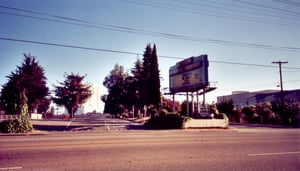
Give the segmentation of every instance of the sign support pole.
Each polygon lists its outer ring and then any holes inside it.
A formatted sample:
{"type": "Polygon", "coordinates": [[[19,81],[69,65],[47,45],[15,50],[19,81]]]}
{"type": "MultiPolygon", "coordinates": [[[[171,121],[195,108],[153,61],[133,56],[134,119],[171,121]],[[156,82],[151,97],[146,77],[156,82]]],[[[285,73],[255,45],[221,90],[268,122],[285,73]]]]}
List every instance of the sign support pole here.
{"type": "Polygon", "coordinates": [[[175,94],[172,94],[173,104],[173,113],[175,113],[175,94]]]}
{"type": "Polygon", "coordinates": [[[192,108],[191,111],[192,117],[194,113],[194,92],[191,92],[191,99],[192,103],[191,108],[192,108]]]}
{"type": "Polygon", "coordinates": [[[189,103],[188,92],[186,92],[186,110],[187,114],[186,112],[187,117],[189,117],[189,103]]]}
{"type": "Polygon", "coordinates": [[[197,104],[197,109],[196,113],[199,114],[200,110],[199,105],[199,91],[197,91],[196,94],[197,98],[196,96],[197,104]]]}
{"type": "Polygon", "coordinates": [[[205,88],[203,88],[203,103],[201,104],[205,105],[205,88]]]}

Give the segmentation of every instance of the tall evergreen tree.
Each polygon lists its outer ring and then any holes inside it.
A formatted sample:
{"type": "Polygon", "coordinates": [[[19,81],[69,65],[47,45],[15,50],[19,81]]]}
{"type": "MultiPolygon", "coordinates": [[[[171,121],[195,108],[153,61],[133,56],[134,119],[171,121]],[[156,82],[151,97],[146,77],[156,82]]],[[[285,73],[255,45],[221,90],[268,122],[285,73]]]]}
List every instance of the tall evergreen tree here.
{"type": "Polygon", "coordinates": [[[21,66],[17,66],[17,69],[8,76],[7,75],[8,81],[4,86],[3,84],[2,89],[1,100],[7,114],[19,114],[23,111],[24,113],[24,105],[28,113],[29,112],[33,112],[37,110],[40,105],[44,105],[47,101],[46,96],[50,93],[46,85],[46,78],[44,75],[44,69],[41,67],[33,56],[24,54],[24,60],[21,66]]]}
{"type": "Polygon", "coordinates": [[[150,80],[151,74],[150,76],[151,68],[151,59],[152,51],[151,46],[149,43],[146,47],[146,48],[143,55],[143,63],[142,80],[141,97],[141,101],[143,105],[149,105],[151,104],[150,97],[149,97],[151,93],[152,92],[148,92],[150,91],[150,86],[151,86],[149,82],[150,80]]]}
{"type": "Polygon", "coordinates": [[[158,61],[156,52],[156,48],[155,44],[152,50],[150,43],[146,47],[143,57],[143,66],[142,79],[143,85],[141,89],[142,90],[141,94],[142,98],[142,101],[144,105],[153,105],[158,108],[160,103],[160,82],[158,65],[158,61]]]}
{"type": "Polygon", "coordinates": [[[150,97],[151,101],[151,103],[158,107],[161,102],[160,84],[160,76],[159,72],[158,59],[156,50],[156,46],[155,43],[152,50],[151,63],[151,69],[150,73],[151,77],[150,78],[150,83],[153,84],[149,87],[151,88],[150,92],[152,92],[150,97]]]}

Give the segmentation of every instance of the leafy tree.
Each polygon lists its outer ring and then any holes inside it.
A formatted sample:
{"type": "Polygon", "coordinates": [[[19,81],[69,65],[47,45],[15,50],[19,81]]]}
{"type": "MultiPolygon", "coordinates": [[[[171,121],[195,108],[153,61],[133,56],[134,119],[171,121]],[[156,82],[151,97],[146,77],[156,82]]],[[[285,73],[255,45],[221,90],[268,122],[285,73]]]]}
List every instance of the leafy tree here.
{"type": "Polygon", "coordinates": [[[2,86],[1,101],[4,107],[5,112],[8,114],[18,114],[22,113],[33,112],[37,110],[39,106],[44,104],[46,97],[49,93],[49,91],[46,85],[46,78],[44,75],[44,70],[39,64],[34,56],[24,54],[24,60],[21,66],[17,66],[17,69],[8,76],[8,82],[2,86]]]}
{"type": "Polygon", "coordinates": [[[262,116],[262,122],[265,123],[273,123],[275,119],[275,115],[272,110],[272,106],[271,103],[263,102],[261,102],[256,104],[256,112],[261,118],[262,116]]]}
{"type": "Polygon", "coordinates": [[[117,64],[115,66],[108,76],[105,77],[103,84],[108,90],[108,94],[101,97],[105,104],[104,112],[114,114],[118,114],[120,110],[117,110],[120,105],[124,106],[125,108],[130,110],[134,106],[139,110],[145,105],[149,106],[153,105],[158,108],[160,101],[160,83],[158,65],[157,57],[156,52],[156,45],[152,49],[149,43],[145,51],[143,61],[142,63],[138,58],[135,63],[134,68],[131,69],[131,75],[124,72],[124,68],[117,64]]]}
{"type": "Polygon", "coordinates": [[[55,92],[55,97],[53,97],[53,100],[56,104],[65,106],[69,113],[71,118],[73,118],[75,113],[80,105],[86,102],[86,101],[92,94],[91,90],[90,89],[91,85],[82,83],[85,77],[86,76],[81,76],[78,74],[76,75],[72,73],[69,75],[65,74],[65,78],[66,78],[64,82],[60,82],[60,86],[53,86],[55,87],[54,94],[55,92]]]}
{"type": "Polygon", "coordinates": [[[140,95],[142,91],[143,82],[141,81],[143,80],[142,78],[143,66],[142,61],[138,58],[134,65],[135,65],[133,69],[132,68],[131,72],[133,75],[134,81],[132,86],[133,86],[135,93],[135,98],[136,96],[135,101],[136,99],[135,104],[139,110],[140,109],[143,108],[143,104],[142,104],[140,99],[140,95]]]}
{"type": "Polygon", "coordinates": [[[133,75],[133,76],[136,80],[137,81],[141,81],[142,79],[143,66],[142,61],[138,58],[136,62],[134,63],[134,67],[131,71],[131,72],[133,75]]]}
{"type": "Polygon", "coordinates": [[[232,113],[234,108],[234,103],[232,99],[229,100],[225,99],[221,99],[223,100],[219,103],[217,103],[217,108],[220,113],[224,113],[229,117],[227,118],[231,118],[232,113]]]}
{"type": "Polygon", "coordinates": [[[109,75],[105,77],[103,84],[108,90],[108,95],[106,95],[102,96],[102,99],[105,103],[104,112],[106,113],[117,114],[118,112],[119,105],[123,104],[122,98],[124,98],[125,88],[125,81],[128,75],[128,74],[124,72],[124,67],[118,64],[115,64],[114,68],[115,69],[111,70],[109,75]]]}
{"type": "Polygon", "coordinates": [[[275,101],[271,102],[272,107],[272,111],[278,115],[279,117],[279,122],[281,122],[281,124],[287,125],[292,124],[292,126],[296,127],[300,127],[300,103],[298,102],[285,102],[282,107],[282,105],[280,101],[275,101]]]}
{"type": "MultiPolygon", "coordinates": [[[[163,97],[162,100],[162,108],[166,110],[168,111],[166,112],[173,112],[173,100],[168,99],[163,97]]],[[[177,101],[175,101],[175,111],[179,112],[181,111],[181,107],[183,107],[179,104],[181,103],[177,101]]]]}
{"type": "Polygon", "coordinates": [[[298,127],[299,129],[300,125],[300,103],[298,102],[290,102],[287,107],[287,112],[289,115],[291,119],[291,125],[295,127],[298,127]]]}
{"type": "Polygon", "coordinates": [[[255,122],[256,119],[258,115],[256,113],[256,107],[252,105],[250,106],[246,106],[242,108],[242,113],[244,113],[248,122],[251,123],[255,122]]]}
{"type": "Polygon", "coordinates": [[[127,75],[124,71],[124,67],[118,64],[115,64],[114,69],[110,71],[110,75],[106,76],[104,80],[103,84],[108,90],[109,92],[114,86],[118,85],[121,89],[122,87],[124,82],[127,76],[127,75]]]}

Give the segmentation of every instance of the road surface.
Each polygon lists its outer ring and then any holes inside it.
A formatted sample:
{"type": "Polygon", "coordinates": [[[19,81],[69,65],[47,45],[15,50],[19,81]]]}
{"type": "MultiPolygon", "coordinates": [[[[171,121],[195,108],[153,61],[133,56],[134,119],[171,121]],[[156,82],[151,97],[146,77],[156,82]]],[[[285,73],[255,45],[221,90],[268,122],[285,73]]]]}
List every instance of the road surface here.
{"type": "Polygon", "coordinates": [[[72,119],[59,119],[37,120],[32,120],[31,122],[36,130],[43,131],[96,131],[94,130],[101,131],[106,131],[125,130],[143,125],[143,123],[134,123],[123,119],[119,119],[107,117],[107,115],[92,115],[91,117],[82,115],[83,116],[76,116],[76,118],[72,119]]]}
{"type": "Polygon", "coordinates": [[[299,129],[286,128],[250,127],[237,126],[227,130],[221,129],[164,130],[129,130],[123,129],[119,130],[115,129],[110,130],[100,129],[102,131],[70,131],[52,132],[45,134],[38,134],[22,136],[0,136],[0,170],[109,170],[214,170],[287,170],[291,171],[296,170],[300,170],[300,136],[299,129]]]}

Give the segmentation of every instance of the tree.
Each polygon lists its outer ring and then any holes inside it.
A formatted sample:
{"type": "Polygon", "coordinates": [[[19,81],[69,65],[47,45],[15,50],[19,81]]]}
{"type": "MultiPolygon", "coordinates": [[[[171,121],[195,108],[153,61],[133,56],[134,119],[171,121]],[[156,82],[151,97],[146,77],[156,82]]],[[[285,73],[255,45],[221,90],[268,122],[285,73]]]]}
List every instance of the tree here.
{"type": "Polygon", "coordinates": [[[272,107],[271,103],[265,102],[260,102],[256,104],[256,113],[262,118],[262,122],[265,123],[274,123],[275,119],[275,115],[273,111],[272,112],[272,107]]]}
{"type": "Polygon", "coordinates": [[[129,87],[131,91],[131,95],[135,96],[134,97],[134,103],[131,105],[135,105],[139,111],[142,107],[143,109],[143,104],[141,103],[140,96],[143,83],[142,80],[143,65],[141,60],[138,58],[136,62],[134,63],[134,67],[131,71],[131,72],[133,75],[133,81],[131,83],[130,87],[129,87]]]}
{"type": "Polygon", "coordinates": [[[1,102],[4,106],[4,109],[7,114],[18,114],[22,113],[22,109],[27,115],[27,112],[33,112],[37,111],[38,107],[41,105],[45,105],[44,103],[47,95],[49,95],[49,90],[46,85],[46,78],[44,75],[44,70],[39,64],[34,57],[29,54],[28,55],[24,54],[24,60],[21,66],[17,66],[17,69],[8,76],[8,82],[2,86],[1,102]]]}
{"type": "MultiPolygon", "coordinates": [[[[173,112],[173,104],[173,100],[168,99],[164,97],[162,97],[162,108],[168,111],[169,112],[173,112]]],[[[176,101],[174,102],[175,104],[174,103],[175,107],[175,111],[177,112],[180,112],[182,107],[180,104],[180,102],[176,101]]]]}
{"type": "Polygon", "coordinates": [[[272,107],[272,111],[277,114],[277,118],[279,123],[286,125],[292,124],[292,126],[296,127],[300,127],[300,102],[294,101],[289,102],[287,101],[282,105],[280,101],[275,101],[271,102],[272,107]]]}
{"type": "Polygon", "coordinates": [[[125,88],[125,81],[128,75],[128,74],[124,72],[124,67],[118,64],[115,64],[114,69],[110,71],[110,73],[109,75],[105,77],[103,84],[108,90],[108,94],[103,96],[102,97],[102,101],[106,102],[105,103],[104,112],[106,113],[117,114],[118,112],[119,105],[124,104],[123,102],[124,102],[122,98],[124,98],[125,88]]]}
{"type": "Polygon", "coordinates": [[[75,113],[80,105],[86,102],[86,101],[92,94],[91,90],[90,89],[91,85],[87,84],[83,84],[83,79],[84,81],[85,76],[81,76],[78,74],[76,75],[72,73],[69,75],[65,74],[65,78],[66,78],[64,82],[60,82],[60,86],[54,86],[55,88],[54,92],[56,96],[52,98],[55,103],[59,105],[63,105],[67,109],[69,114],[70,114],[70,118],[73,118],[75,113]]]}
{"type": "Polygon", "coordinates": [[[156,47],[155,43],[152,50],[150,43],[146,47],[143,57],[143,61],[142,82],[141,94],[143,103],[145,105],[153,105],[157,108],[159,107],[161,95],[160,92],[160,81],[158,65],[158,61],[156,51],[156,47]]]}
{"type": "Polygon", "coordinates": [[[131,70],[131,74],[132,72],[134,78],[138,81],[141,81],[142,79],[143,66],[142,61],[138,58],[136,62],[134,64],[134,68],[131,70]]]}
{"type": "Polygon", "coordinates": [[[154,44],[152,51],[151,61],[150,76],[151,74],[150,80],[151,86],[149,86],[150,90],[149,92],[151,93],[150,100],[151,98],[151,103],[158,107],[160,105],[161,101],[160,83],[160,77],[158,64],[158,60],[156,50],[156,45],[154,44]]]}
{"type": "Polygon", "coordinates": [[[219,103],[217,103],[217,108],[220,113],[225,113],[228,117],[228,118],[232,119],[232,117],[231,117],[234,107],[234,103],[232,99],[229,100],[225,99],[221,99],[223,100],[219,103]]]}
{"type": "Polygon", "coordinates": [[[117,64],[115,66],[108,76],[105,77],[103,84],[108,90],[108,94],[103,96],[102,95],[102,100],[105,104],[104,112],[115,114],[119,113],[118,107],[121,105],[130,110],[134,106],[140,109],[145,105],[149,106],[153,105],[158,109],[160,102],[160,81],[159,74],[157,57],[156,52],[156,48],[155,44],[152,50],[150,44],[148,44],[145,51],[143,61],[142,63],[138,58],[134,67],[131,71],[132,76],[124,72],[124,68],[117,64]]]}
{"type": "Polygon", "coordinates": [[[150,71],[151,65],[151,57],[152,53],[151,46],[149,43],[146,47],[145,51],[143,55],[143,62],[142,79],[141,96],[141,100],[143,105],[149,105],[151,104],[149,95],[150,97],[149,86],[150,88],[149,82],[151,75],[150,76],[151,69],[150,71]]]}
{"type": "Polygon", "coordinates": [[[244,113],[248,122],[250,123],[254,123],[257,119],[258,115],[256,113],[256,106],[252,105],[248,106],[244,106],[242,109],[242,113],[244,113]]]}

